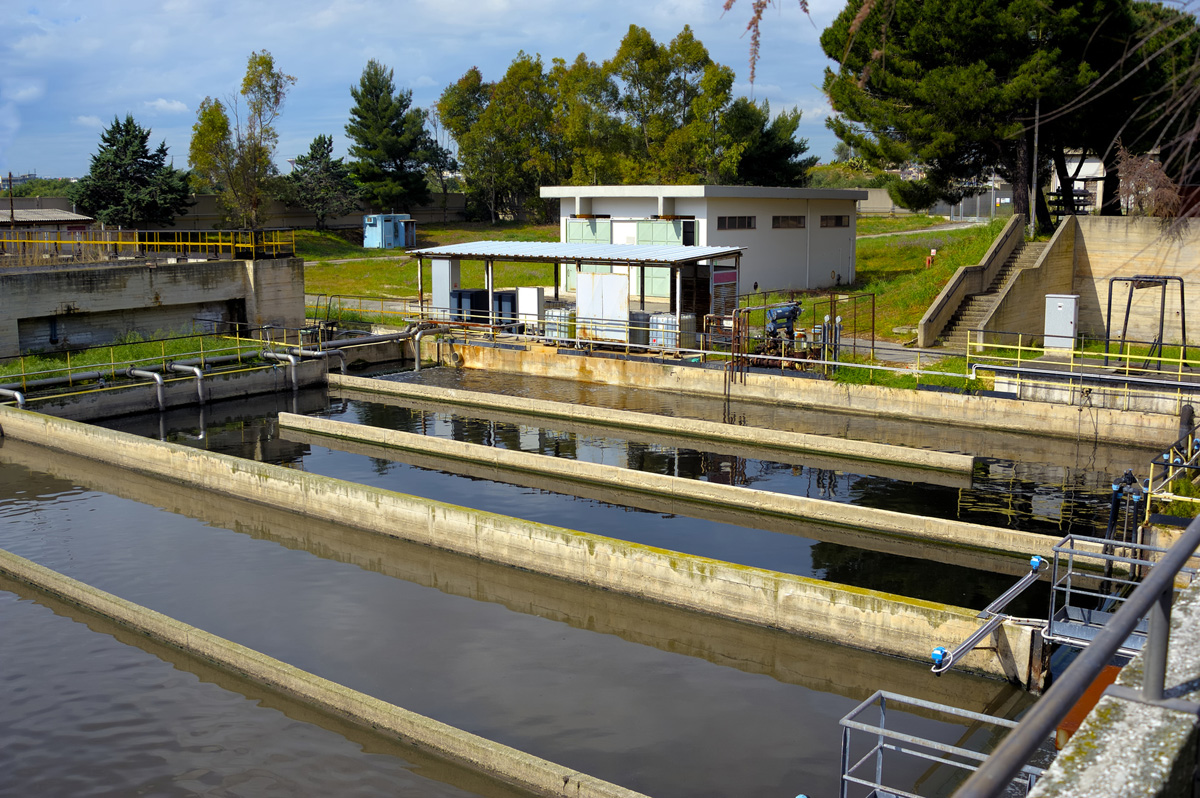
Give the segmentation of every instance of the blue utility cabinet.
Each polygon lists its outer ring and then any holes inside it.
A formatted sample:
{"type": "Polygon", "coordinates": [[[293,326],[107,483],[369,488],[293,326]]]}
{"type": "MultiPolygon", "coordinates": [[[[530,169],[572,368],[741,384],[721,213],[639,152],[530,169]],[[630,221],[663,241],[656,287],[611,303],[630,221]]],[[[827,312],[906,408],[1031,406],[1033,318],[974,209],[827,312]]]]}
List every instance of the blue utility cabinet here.
{"type": "Polygon", "coordinates": [[[377,214],[363,216],[363,248],[407,248],[416,246],[416,221],[407,214],[377,214]]]}

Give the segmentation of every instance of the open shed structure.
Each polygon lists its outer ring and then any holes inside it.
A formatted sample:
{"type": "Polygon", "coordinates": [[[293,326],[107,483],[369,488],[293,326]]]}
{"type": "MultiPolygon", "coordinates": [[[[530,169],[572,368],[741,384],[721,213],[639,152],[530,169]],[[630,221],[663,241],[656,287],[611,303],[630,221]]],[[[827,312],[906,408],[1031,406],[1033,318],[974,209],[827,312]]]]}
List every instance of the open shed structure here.
{"type": "MultiPolygon", "coordinates": [[[[668,268],[671,276],[670,307],[678,323],[683,314],[692,313],[699,319],[714,313],[728,315],[736,309],[739,271],[743,247],[725,246],[627,245],[497,241],[479,241],[411,251],[418,259],[418,285],[420,305],[424,313],[424,260],[430,259],[432,275],[431,309],[450,309],[452,291],[461,290],[461,261],[484,262],[488,309],[495,308],[494,265],[498,262],[544,263],[552,267],[555,300],[560,296],[560,264],[573,269],[575,273],[596,273],[625,274],[630,287],[629,296],[638,295],[644,310],[646,292],[643,286],[650,268],[668,268]]],[[[489,310],[491,322],[495,324],[495,313],[489,310]]]]}

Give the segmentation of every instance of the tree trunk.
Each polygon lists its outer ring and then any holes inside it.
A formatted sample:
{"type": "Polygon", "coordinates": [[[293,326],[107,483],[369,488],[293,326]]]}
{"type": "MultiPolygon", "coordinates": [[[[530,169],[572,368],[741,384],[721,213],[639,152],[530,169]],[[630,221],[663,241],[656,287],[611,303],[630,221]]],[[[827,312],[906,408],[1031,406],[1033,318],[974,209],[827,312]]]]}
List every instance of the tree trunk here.
{"type": "Polygon", "coordinates": [[[1036,192],[1036,209],[1037,224],[1036,229],[1043,231],[1049,231],[1053,229],[1053,224],[1045,195],[1040,184],[1036,192]]]}
{"type": "MultiPolygon", "coordinates": [[[[1064,215],[1075,215],[1074,188],[1074,175],[1070,174],[1066,167],[1065,154],[1062,145],[1056,145],[1053,149],[1053,158],[1060,185],[1059,193],[1064,215]]],[[[1082,164],[1086,151],[1080,154],[1080,165],[1082,164]]]]}
{"type": "Polygon", "coordinates": [[[1027,224],[1030,219],[1029,195],[1030,185],[1029,163],[1030,159],[1030,143],[1028,135],[1022,135],[1017,145],[1015,165],[1013,179],[1013,200],[1014,214],[1023,215],[1027,224]]]}
{"type": "Polygon", "coordinates": [[[1122,212],[1119,193],[1120,189],[1120,178],[1118,166],[1117,152],[1115,146],[1109,150],[1104,164],[1105,175],[1102,183],[1102,193],[1101,216],[1121,216],[1122,212]]]}

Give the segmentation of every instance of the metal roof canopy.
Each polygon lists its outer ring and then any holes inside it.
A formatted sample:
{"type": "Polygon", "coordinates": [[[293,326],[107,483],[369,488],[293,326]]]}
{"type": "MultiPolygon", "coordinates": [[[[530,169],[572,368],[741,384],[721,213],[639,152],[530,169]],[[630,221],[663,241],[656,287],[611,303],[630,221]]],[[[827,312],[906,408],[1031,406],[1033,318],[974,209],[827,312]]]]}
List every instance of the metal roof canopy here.
{"type": "MultiPolygon", "coordinates": [[[[485,262],[485,283],[488,294],[489,316],[492,312],[494,291],[493,266],[494,261],[514,262],[573,263],[578,269],[581,264],[633,265],[671,268],[674,273],[675,291],[674,313],[678,325],[681,317],[682,266],[734,258],[734,269],[740,269],[740,259],[745,248],[737,246],[627,245],[513,241],[479,241],[410,251],[418,260],[418,279],[419,307],[423,307],[423,259],[440,260],[481,260],[485,262]]],[[[555,298],[559,297],[558,270],[554,269],[555,298]]],[[[639,293],[644,308],[645,294],[644,285],[639,293]]]]}
{"type": "Polygon", "coordinates": [[[703,260],[717,260],[741,256],[745,247],[721,246],[693,246],[588,244],[544,242],[480,241],[412,251],[408,254],[435,259],[461,259],[544,262],[569,262],[615,264],[646,264],[671,267],[696,263],[703,260]]]}

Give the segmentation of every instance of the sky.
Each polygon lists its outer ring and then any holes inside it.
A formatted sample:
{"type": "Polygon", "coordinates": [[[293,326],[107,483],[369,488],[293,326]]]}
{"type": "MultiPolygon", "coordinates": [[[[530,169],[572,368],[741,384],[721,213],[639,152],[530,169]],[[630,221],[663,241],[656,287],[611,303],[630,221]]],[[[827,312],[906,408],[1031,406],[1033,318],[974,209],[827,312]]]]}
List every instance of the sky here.
{"type": "Polygon", "coordinates": [[[224,99],[237,93],[250,53],[266,48],[273,54],[277,67],[296,78],[276,127],[279,135],[278,164],[286,172],[286,159],[305,152],[317,134],[333,135],[336,156],[346,154],[345,126],[351,104],[350,89],[372,57],[394,70],[397,87],[412,90],[413,105],[428,107],[473,65],[489,80],[499,80],[520,51],[540,55],[548,68],[554,57],[572,61],[581,51],[597,64],[612,57],[631,24],[646,28],[661,43],[669,42],[687,23],[715,60],[736,71],[735,94],[769,100],[773,115],[796,106],[803,112],[798,136],[809,139],[809,152],[829,161],[836,138],[823,126],[830,107],[819,88],[828,60],[819,49],[819,35],[845,4],[832,0],[812,0],[807,16],[795,0],[779,0],[766,12],[756,82],[749,83],[749,0],[741,0],[726,14],[721,0],[447,0],[420,4],[403,0],[41,0],[0,0],[0,173],[79,178],[87,173],[104,127],[128,113],[151,132],[152,145],[165,140],[176,167],[184,168],[197,107],[206,96],[224,99]]]}

